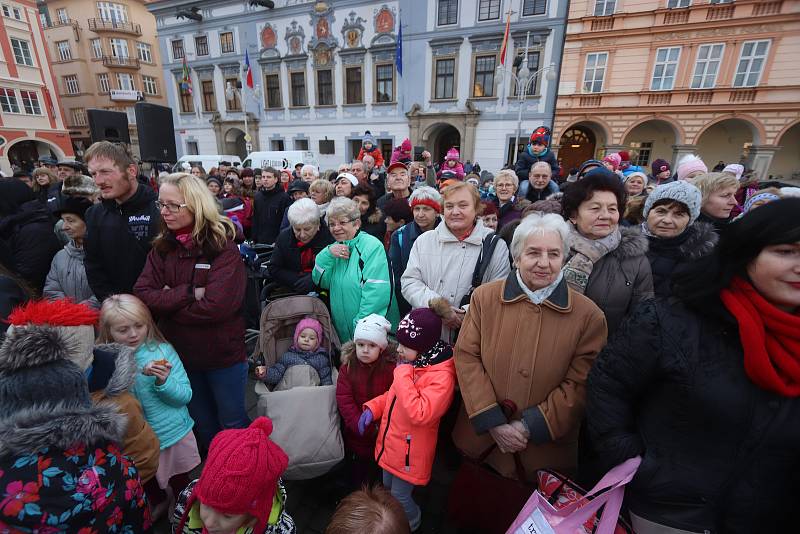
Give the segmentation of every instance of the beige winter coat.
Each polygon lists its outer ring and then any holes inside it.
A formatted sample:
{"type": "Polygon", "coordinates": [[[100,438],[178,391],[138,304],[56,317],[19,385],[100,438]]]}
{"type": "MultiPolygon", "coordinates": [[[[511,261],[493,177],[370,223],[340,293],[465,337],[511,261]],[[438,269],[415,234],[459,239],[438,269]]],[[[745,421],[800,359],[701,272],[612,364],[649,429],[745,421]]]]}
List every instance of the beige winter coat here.
{"type": "MultiPolygon", "coordinates": [[[[472,276],[483,245],[483,239],[492,232],[479,219],[473,231],[464,241],[459,241],[450,231],[445,223],[440,224],[433,230],[424,233],[417,238],[411,250],[407,266],[401,278],[402,294],[413,308],[428,307],[431,299],[444,298],[453,306],[458,307],[462,299],[468,292],[471,286],[472,276]]],[[[482,283],[505,278],[510,273],[509,252],[506,243],[501,239],[497,244],[488,268],[483,278],[482,283]]],[[[444,325],[441,340],[452,342],[452,331],[444,325]]]]}

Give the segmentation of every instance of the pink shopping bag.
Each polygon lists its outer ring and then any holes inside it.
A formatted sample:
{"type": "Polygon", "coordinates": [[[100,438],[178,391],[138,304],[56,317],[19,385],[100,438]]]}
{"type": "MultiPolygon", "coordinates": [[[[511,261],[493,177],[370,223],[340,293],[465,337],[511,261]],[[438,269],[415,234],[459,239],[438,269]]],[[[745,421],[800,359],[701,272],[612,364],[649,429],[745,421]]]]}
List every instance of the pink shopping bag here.
{"type": "Polygon", "coordinates": [[[582,499],[558,510],[548,502],[538,490],[533,493],[506,534],[574,534],[583,532],[582,525],[605,505],[602,515],[594,534],[613,534],[618,518],[624,495],[625,485],[632,480],[641,462],[641,457],[637,456],[626,461],[610,470],[582,499]]]}

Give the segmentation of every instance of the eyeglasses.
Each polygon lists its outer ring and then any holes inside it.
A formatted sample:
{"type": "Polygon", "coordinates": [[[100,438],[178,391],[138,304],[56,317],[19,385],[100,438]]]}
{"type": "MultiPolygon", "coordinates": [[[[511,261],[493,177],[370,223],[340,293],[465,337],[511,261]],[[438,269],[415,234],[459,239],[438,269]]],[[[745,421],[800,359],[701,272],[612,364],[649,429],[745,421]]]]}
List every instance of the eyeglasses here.
{"type": "Polygon", "coordinates": [[[512,188],[514,187],[513,183],[498,183],[494,185],[495,189],[499,189],[512,188]]]}
{"type": "Polygon", "coordinates": [[[165,207],[169,213],[175,214],[179,212],[181,208],[186,208],[187,204],[168,203],[164,203],[156,199],[155,204],[160,213],[165,207]]]}
{"type": "Polygon", "coordinates": [[[351,219],[341,222],[334,222],[332,221],[328,223],[328,227],[329,229],[333,229],[339,227],[343,227],[348,224],[350,224],[354,222],[359,219],[353,218],[355,219],[351,219]]]}

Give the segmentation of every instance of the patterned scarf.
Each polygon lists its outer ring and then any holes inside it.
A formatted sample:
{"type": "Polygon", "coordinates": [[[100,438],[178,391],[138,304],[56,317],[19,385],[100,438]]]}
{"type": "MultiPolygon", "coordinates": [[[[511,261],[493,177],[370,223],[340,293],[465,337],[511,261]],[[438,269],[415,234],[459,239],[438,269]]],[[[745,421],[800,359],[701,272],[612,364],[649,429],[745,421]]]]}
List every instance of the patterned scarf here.
{"type": "Polygon", "coordinates": [[[441,340],[438,340],[431,349],[423,353],[418,354],[417,358],[412,363],[413,367],[418,368],[422,368],[442,363],[453,357],[453,354],[451,345],[441,340]]]}
{"type": "Polygon", "coordinates": [[[604,256],[618,247],[621,241],[621,234],[618,227],[610,234],[602,239],[590,239],[581,235],[573,225],[570,233],[572,257],[567,262],[563,270],[564,278],[573,289],[583,294],[587,286],[595,263],[604,256]]]}

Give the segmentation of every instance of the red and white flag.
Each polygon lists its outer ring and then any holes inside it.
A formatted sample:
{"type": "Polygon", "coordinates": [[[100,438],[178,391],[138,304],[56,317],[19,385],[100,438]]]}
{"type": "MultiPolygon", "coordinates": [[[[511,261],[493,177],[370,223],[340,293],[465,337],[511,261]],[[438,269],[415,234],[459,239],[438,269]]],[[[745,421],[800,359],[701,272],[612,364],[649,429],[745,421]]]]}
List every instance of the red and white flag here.
{"type": "Polygon", "coordinates": [[[511,9],[507,14],[507,19],[506,24],[503,41],[500,53],[500,59],[501,65],[504,65],[507,51],[507,47],[509,35],[510,25],[510,21],[511,9]]]}

